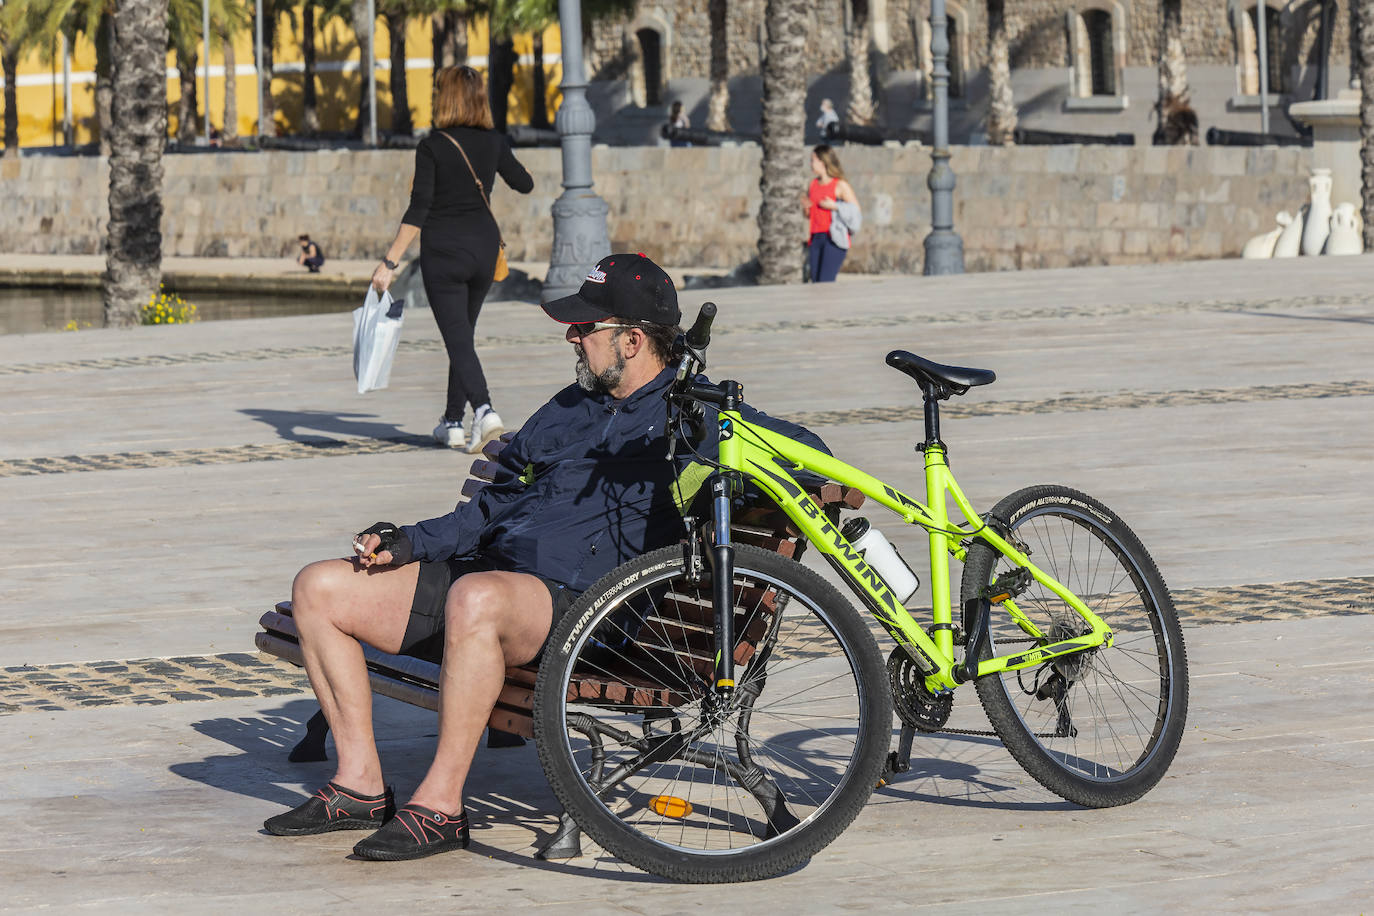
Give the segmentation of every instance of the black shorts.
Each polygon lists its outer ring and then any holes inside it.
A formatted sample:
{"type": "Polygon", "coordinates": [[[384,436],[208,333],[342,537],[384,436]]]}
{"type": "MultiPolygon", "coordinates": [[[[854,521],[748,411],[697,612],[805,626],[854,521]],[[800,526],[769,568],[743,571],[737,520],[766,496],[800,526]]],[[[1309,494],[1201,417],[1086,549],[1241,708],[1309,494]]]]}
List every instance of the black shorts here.
{"type": "MultiPolygon", "coordinates": [[[[496,568],[489,562],[480,558],[454,558],[437,562],[420,561],[418,578],[410,615],[399,654],[412,656],[436,662],[441,661],[444,645],[445,604],[448,590],[461,576],[476,572],[491,571],[496,568]]],[[[550,630],[571,606],[576,597],[565,586],[537,576],[549,590],[553,609],[550,630]]]]}

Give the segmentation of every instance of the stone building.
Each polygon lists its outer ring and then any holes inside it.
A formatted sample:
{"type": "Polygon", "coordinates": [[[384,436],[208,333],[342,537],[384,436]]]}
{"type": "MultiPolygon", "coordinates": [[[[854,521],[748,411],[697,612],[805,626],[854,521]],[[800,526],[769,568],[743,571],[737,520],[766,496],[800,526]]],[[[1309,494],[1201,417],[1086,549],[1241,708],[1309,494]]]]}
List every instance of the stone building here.
{"type": "MultiPolygon", "coordinates": [[[[1007,0],[1005,13],[1020,126],[1088,134],[1128,132],[1147,144],[1153,132],[1161,39],[1160,0],[1007,0]]],[[[1292,136],[1297,130],[1285,115],[1288,103],[1335,95],[1349,83],[1350,0],[1182,0],[1182,38],[1191,102],[1204,132],[1210,126],[1249,131],[1260,130],[1258,3],[1263,2],[1269,85],[1270,132],[1292,136]]],[[[632,131],[636,119],[658,123],[664,105],[682,99],[695,125],[704,122],[710,51],[707,0],[642,0],[631,15],[590,25],[588,63],[602,111],[632,131]]],[[[929,0],[868,0],[871,21],[870,70],[879,89],[879,122],[891,127],[928,129],[930,55],[929,0]]],[[[948,0],[953,142],[980,142],[987,106],[986,5],[980,0],[948,0]]],[[[764,0],[729,0],[727,27],[732,96],[731,127],[743,133],[757,132],[759,64],[763,42],[764,0]]],[[[852,27],[851,0],[819,0],[811,7],[808,58],[813,61],[811,111],[822,95],[832,97],[841,113],[848,86],[847,31],[852,27]]]]}

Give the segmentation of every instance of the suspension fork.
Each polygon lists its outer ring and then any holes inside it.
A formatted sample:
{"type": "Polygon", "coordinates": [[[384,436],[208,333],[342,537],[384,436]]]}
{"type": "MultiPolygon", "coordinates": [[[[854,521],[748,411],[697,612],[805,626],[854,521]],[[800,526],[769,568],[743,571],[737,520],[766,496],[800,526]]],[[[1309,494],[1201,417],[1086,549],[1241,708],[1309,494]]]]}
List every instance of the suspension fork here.
{"type": "Polygon", "coordinates": [[[713,542],[711,553],[713,572],[713,599],[715,644],[717,648],[714,670],[715,694],[721,698],[727,698],[734,690],[734,661],[733,657],[734,631],[733,570],[735,552],[730,539],[732,500],[738,482],[737,475],[728,472],[715,474],[709,479],[713,505],[713,542]]]}

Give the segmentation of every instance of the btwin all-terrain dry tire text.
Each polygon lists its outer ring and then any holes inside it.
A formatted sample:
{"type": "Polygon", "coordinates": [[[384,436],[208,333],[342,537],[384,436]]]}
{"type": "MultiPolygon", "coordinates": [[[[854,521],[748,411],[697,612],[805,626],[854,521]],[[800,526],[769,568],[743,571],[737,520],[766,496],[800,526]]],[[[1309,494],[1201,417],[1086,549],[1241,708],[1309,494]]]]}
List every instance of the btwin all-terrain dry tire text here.
{"type": "Polygon", "coordinates": [[[554,628],[540,668],[534,696],[534,729],[541,764],[555,794],[581,828],[606,851],[645,871],[681,882],[712,883],[762,879],[796,867],[830,843],[860,813],[880,775],[891,740],[891,693],[874,638],[851,605],[813,571],[777,554],[740,544],[735,552],[735,682],[733,695],[723,702],[710,685],[715,652],[709,563],[696,582],[690,581],[681,547],[655,551],[621,566],[588,590],[554,628]]]}
{"type": "MultiPolygon", "coordinates": [[[[1031,562],[1068,588],[1113,629],[1112,645],[1071,655],[1037,667],[986,676],[975,681],[978,695],[995,731],[1018,763],[1044,787],[1065,799],[1089,807],[1107,807],[1133,802],[1157,784],[1172,762],[1184,730],[1188,701],[1187,659],[1181,629],[1167,586],[1138,537],[1105,505],[1082,493],[1056,484],[1021,489],[998,502],[990,515],[1009,524],[1013,541],[1025,544],[1031,562]]],[[[1033,581],[1012,600],[1043,636],[1032,639],[1001,605],[991,605],[990,638],[979,659],[1010,654],[1087,631],[1081,617],[1051,591],[1033,581]]],[[[965,602],[1015,566],[987,543],[977,540],[969,549],[960,587],[965,602]]]]}

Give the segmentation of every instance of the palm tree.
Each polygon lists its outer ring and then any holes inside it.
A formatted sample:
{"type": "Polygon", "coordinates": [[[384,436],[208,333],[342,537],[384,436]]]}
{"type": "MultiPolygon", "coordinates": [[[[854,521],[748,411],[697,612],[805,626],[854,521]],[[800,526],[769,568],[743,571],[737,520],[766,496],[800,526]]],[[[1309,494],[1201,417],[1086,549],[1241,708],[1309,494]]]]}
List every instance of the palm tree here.
{"type": "Polygon", "coordinates": [[[730,127],[727,114],[729,95],[728,77],[729,73],[727,22],[728,0],[709,0],[708,13],[710,32],[710,90],[705,128],[715,131],[728,131],[730,127]]]}
{"type": "Polygon", "coordinates": [[[872,124],[875,113],[873,91],[869,61],[869,48],[872,42],[872,25],[868,0],[850,0],[852,11],[852,27],[849,33],[847,47],[850,70],[850,93],[847,105],[846,118],[849,123],[863,125],[872,124]]]}
{"type": "Polygon", "coordinates": [[[1004,0],[987,0],[989,76],[990,100],[987,126],[988,144],[1009,146],[1014,144],[1014,134],[1017,124],[1017,112],[1011,83],[1009,46],[1004,11],[1004,0]]]}
{"type": "Polygon", "coordinates": [[[371,108],[368,88],[369,84],[369,77],[375,66],[371,50],[375,23],[368,19],[368,0],[350,0],[350,19],[359,49],[360,92],[358,109],[359,113],[354,132],[355,137],[363,137],[371,120],[371,108]]]}
{"type": "Polygon", "coordinates": [[[319,131],[318,102],[316,79],[316,0],[305,0],[301,15],[301,40],[303,64],[302,102],[303,106],[302,127],[306,136],[314,136],[319,131]]]}
{"type": "Polygon", "coordinates": [[[109,217],[106,241],[107,268],[101,282],[106,326],[134,325],[140,322],[140,311],[158,289],[161,274],[162,156],[167,130],[164,58],[168,40],[168,0],[120,0],[113,16],[115,58],[109,168],[109,217]]]}
{"type": "MultiPolygon", "coordinates": [[[[232,143],[238,139],[238,118],[236,76],[237,64],[234,49],[234,40],[239,26],[228,20],[220,20],[211,23],[221,43],[225,75],[224,86],[224,106],[221,127],[221,136],[224,142],[232,143]]],[[[243,12],[246,19],[246,12],[235,3],[233,7],[243,12]]]]}
{"type": "Polygon", "coordinates": [[[0,67],[3,71],[4,81],[4,156],[8,158],[17,158],[19,153],[17,98],[17,78],[18,44],[8,39],[8,31],[4,26],[3,17],[3,0],[0,0],[0,67]]]}
{"type": "MultiPolygon", "coordinates": [[[[1156,107],[1157,130],[1155,134],[1156,142],[1188,143],[1189,132],[1169,129],[1170,118],[1178,119],[1186,108],[1191,115],[1188,105],[1188,87],[1181,21],[1181,0],[1162,0],[1160,10],[1159,85],[1156,107]]],[[[1196,143],[1196,130],[1191,133],[1192,142],[1196,143]]]]}
{"type": "Polygon", "coordinates": [[[806,25],[810,4],[805,0],[767,0],[765,10],[766,40],[763,70],[761,201],[758,218],[761,283],[798,283],[801,278],[800,243],[805,236],[802,202],[804,198],[806,157],[804,141],[806,80],[806,25]]]}
{"type": "Polygon", "coordinates": [[[1363,240],[1365,252],[1374,251],[1374,0],[1358,0],[1354,5],[1356,12],[1356,35],[1355,42],[1358,52],[1357,59],[1361,90],[1360,120],[1362,179],[1362,209],[1364,221],[1363,240]]]}
{"type": "Polygon", "coordinates": [[[409,107],[406,71],[405,27],[413,5],[409,0],[382,0],[376,7],[387,25],[389,41],[389,82],[392,106],[392,133],[409,137],[413,132],[413,121],[409,107]]]}
{"type": "MultiPolygon", "coordinates": [[[[27,48],[37,49],[41,61],[50,61],[54,38],[61,33],[71,43],[79,34],[92,41],[96,49],[96,109],[102,156],[109,153],[108,136],[111,120],[112,80],[111,73],[113,0],[5,0],[3,11],[9,39],[15,53],[27,48]]],[[[7,87],[14,84],[7,77],[7,87]]]]}

